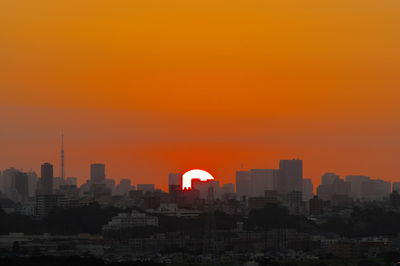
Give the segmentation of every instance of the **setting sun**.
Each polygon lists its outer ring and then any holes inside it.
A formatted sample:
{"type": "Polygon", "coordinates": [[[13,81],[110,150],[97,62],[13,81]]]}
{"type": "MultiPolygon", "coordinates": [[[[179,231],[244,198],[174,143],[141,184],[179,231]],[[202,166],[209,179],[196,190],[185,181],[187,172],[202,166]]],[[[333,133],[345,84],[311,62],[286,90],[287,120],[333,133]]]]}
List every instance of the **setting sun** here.
{"type": "Polygon", "coordinates": [[[192,187],[192,180],[199,180],[203,182],[211,180],[214,180],[214,178],[211,174],[206,171],[198,169],[193,169],[183,174],[182,179],[182,183],[183,189],[191,189],[192,187]]]}

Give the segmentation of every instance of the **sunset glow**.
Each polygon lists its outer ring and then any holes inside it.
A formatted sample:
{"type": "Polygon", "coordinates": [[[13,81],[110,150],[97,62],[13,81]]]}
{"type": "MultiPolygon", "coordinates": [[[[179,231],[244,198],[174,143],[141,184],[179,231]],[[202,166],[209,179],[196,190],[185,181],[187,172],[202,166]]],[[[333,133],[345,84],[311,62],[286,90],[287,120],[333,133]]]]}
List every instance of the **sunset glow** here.
{"type": "Polygon", "coordinates": [[[307,166],[304,175],[317,183],[325,171],[334,170],[341,174],[367,174],[399,182],[398,163],[400,156],[400,78],[400,1],[396,0],[306,0],[270,1],[248,0],[196,0],[96,1],[58,0],[22,1],[3,0],[0,5],[0,88],[2,103],[0,107],[0,169],[12,166],[38,171],[42,162],[51,161],[59,172],[58,148],[61,129],[64,129],[65,143],[66,176],[77,176],[82,183],[88,177],[88,165],[95,160],[109,164],[108,177],[117,179],[126,177],[137,183],[153,182],[167,188],[165,177],[170,171],[181,171],[197,165],[222,178],[221,182],[233,182],[236,170],[242,168],[274,168],[280,158],[302,158],[307,166]]]}

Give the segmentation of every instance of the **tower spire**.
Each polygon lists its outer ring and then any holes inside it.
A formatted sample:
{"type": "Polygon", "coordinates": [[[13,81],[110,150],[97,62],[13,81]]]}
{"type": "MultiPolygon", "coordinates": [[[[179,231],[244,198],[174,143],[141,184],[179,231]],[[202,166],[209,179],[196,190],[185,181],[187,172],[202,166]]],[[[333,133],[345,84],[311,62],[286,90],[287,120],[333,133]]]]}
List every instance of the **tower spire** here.
{"type": "Polygon", "coordinates": [[[60,168],[60,176],[63,180],[65,177],[65,173],[64,156],[64,138],[63,129],[61,132],[61,151],[60,155],[61,155],[60,165],[61,163],[60,168]]]}

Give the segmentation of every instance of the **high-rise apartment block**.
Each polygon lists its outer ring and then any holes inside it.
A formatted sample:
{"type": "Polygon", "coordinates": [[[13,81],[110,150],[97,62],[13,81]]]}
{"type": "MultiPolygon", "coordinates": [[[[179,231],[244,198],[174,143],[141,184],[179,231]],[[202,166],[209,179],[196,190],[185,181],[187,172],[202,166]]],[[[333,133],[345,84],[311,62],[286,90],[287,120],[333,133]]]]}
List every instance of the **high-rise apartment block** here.
{"type": "Polygon", "coordinates": [[[278,185],[278,189],[281,193],[286,194],[292,191],[297,191],[301,192],[303,183],[303,167],[302,160],[296,159],[291,160],[280,160],[279,177],[278,185]]]}
{"type": "Polygon", "coordinates": [[[91,164],[90,167],[90,181],[91,179],[92,183],[97,184],[104,183],[106,178],[105,169],[105,164],[91,164]]]}
{"type": "Polygon", "coordinates": [[[40,181],[41,185],[39,189],[39,193],[41,194],[48,195],[53,193],[53,165],[49,163],[45,163],[41,165],[41,179],[40,181]]]}

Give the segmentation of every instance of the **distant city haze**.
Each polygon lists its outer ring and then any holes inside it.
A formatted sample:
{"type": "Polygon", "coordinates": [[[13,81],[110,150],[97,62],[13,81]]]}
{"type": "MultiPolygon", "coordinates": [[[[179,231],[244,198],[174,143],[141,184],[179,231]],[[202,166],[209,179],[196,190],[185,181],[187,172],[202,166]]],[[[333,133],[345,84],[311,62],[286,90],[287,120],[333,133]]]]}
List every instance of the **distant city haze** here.
{"type": "Polygon", "coordinates": [[[329,171],[342,176],[366,176],[400,182],[398,166],[400,155],[400,48],[400,2],[391,0],[373,1],[260,1],[248,0],[160,1],[135,1],[101,2],[92,0],[82,1],[56,1],[22,1],[7,1],[0,9],[0,96],[0,170],[12,166],[40,173],[40,165],[47,161],[53,165],[55,176],[60,174],[60,134],[64,131],[65,169],[66,177],[78,177],[80,184],[90,178],[89,165],[99,162],[106,164],[106,176],[117,180],[128,178],[135,184],[155,184],[167,191],[166,177],[172,172],[184,172],[194,168],[207,169],[220,183],[233,183],[236,169],[277,169],[279,159],[301,158],[304,162],[303,177],[312,179],[317,186],[320,176],[329,171]]]}

